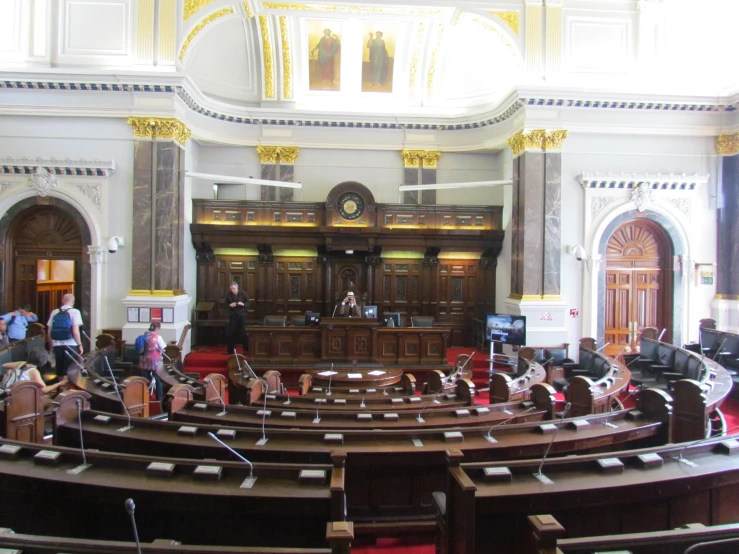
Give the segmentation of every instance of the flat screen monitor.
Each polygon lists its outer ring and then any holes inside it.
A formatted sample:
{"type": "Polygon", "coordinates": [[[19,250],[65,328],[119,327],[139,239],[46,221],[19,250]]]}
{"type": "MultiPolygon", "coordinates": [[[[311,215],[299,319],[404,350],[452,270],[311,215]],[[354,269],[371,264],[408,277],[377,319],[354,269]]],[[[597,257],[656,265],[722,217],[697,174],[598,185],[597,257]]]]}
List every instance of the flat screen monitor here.
{"type": "Polygon", "coordinates": [[[389,326],[400,327],[401,318],[401,314],[398,312],[384,312],[382,315],[382,321],[385,326],[389,326]],[[391,320],[394,321],[392,325],[388,322],[391,320]]]}
{"type": "Polygon", "coordinates": [[[305,325],[307,326],[316,325],[320,322],[321,316],[320,312],[305,312],[305,325]]]}
{"type": "Polygon", "coordinates": [[[499,314],[488,314],[486,317],[486,339],[493,341],[498,341],[506,344],[522,346],[526,344],[526,316],[499,314]]]}
{"type": "Polygon", "coordinates": [[[377,306],[364,306],[363,311],[363,317],[365,318],[369,318],[376,319],[377,317],[377,306]]]}

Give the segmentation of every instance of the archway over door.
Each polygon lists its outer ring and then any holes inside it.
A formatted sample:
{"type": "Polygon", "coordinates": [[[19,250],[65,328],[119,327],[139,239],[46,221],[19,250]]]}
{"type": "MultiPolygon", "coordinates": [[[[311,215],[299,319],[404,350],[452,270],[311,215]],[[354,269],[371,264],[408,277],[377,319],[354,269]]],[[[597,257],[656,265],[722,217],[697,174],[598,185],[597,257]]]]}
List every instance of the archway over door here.
{"type": "Polygon", "coordinates": [[[48,283],[43,287],[36,287],[36,280],[39,261],[46,260],[50,263],[63,260],[67,261],[66,267],[74,266],[73,273],[66,280],[76,297],[76,305],[81,311],[86,326],[90,326],[91,288],[91,269],[85,246],[91,244],[91,236],[83,217],[75,208],[62,199],[47,197],[43,198],[28,198],[14,205],[0,220],[0,240],[4,246],[2,281],[5,309],[11,309],[20,302],[30,302],[44,324],[49,310],[58,307],[59,298],[64,292],[62,283],[48,283]]]}

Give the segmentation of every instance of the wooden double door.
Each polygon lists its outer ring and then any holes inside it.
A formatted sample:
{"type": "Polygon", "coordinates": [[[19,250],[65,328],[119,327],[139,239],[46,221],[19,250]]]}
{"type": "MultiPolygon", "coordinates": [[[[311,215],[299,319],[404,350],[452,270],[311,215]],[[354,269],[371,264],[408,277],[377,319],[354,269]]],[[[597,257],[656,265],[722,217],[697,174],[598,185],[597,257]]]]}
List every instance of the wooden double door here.
{"type": "Polygon", "coordinates": [[[609,344],[604,351],[610,355],[618,355],[626,346],[633,352],[638,351],[643,328],[654,327],[660,333],[665,330],[662,340],[671,342],[672,310],[672,249],[665,231],[657,224],[650,220],[637,219],[626,222],[614,231],[608,242],[606,256],[605,284],[604,341],[609,344]]]}

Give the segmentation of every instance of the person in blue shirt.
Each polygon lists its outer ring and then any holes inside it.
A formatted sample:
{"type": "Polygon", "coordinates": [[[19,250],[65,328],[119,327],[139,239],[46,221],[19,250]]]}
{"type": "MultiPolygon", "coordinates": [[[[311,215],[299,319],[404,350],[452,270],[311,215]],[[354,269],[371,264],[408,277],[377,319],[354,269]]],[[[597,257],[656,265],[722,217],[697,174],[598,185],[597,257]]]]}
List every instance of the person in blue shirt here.
{"type": "Polygon", "coordinates": [[[10,342],[21,340],[26,338],[28,323],[39,321],[37,315],[32,312],[30,304],[23,303],[15,310],[3,315],[2,318],[7,324],[7,332],[10,342]]]}

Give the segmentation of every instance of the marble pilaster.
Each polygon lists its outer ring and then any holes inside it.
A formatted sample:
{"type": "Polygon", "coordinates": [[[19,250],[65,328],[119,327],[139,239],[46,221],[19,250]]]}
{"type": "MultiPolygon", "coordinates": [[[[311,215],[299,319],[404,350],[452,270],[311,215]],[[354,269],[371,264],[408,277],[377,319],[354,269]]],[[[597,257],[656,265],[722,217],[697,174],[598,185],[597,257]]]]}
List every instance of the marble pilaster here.
{"type": "Polygon", "coordinates": [[[154,145],[153,141],[135,141],[134,146],[134,177],[132,223],[132,267],[136,269],[132,273],[132,283],[131,288],[135,290],[149,290],[153,288],[151,279],[152,271],[152,250],[153,246],[152,217],[152,192],[154,145]]]}
{"type": "MultiPolygon", "coordinates": [[[[261,179],[268,180],[277,180],[277,165],[274,163],[262,163],[261,168],[261,179]]],[[[263,201],[276,201],[276,187],[262,185],[260,191],[260,199],[263,201]]]]}
{"type": "MultiPolygon", "coordinates": [[[[279,180],[289,182],[294,182],[294,165],[281,163],[279,167],[280,169],[280,175],[279,180]]],[[[279,199],[281,202],[294,201],[294,193],[295,189],[283,187],[279,187],[279,199]]]]}
{"type": "MultiPolygon", "coordinates": [[[[403,171],[403,185],[418,185],[418,166],[414,167],[405,167],[403,171]]],[[[403,203],[410,204],[418,204],[419,195],[419,191],[403,191],[403,203]]]]}
{"type": "MultiPolygon", "coordinates": [[[[421,185],[437,184],[437,172],[436,168],[428,168],[424,167],[421,171],[421,185]]],[[[425,190],[421,192],[421,203],[424,204],[431,205],[436,204],[437,190],[425,190]]]]}
{"type": "Polygon", "coordinates": [[[519,166],[519,236],[520,278],[520,291],[511,291],[524,297],[539,296],[543,295],[544,253],[543,241],[544,227],[544,197],[545,155],[541,152],[527,151],[518,158],[519,166]]]}
{"type": "Polygon", "coordinates": [[[739,234],[739,153],[731,156],[722,157],[723,173],[721,187],[723,202],[718,211],[718,254],[717,293],[719,297],[739,300],[739,242],[737,238],[739,234]]]}
{"type": "Polygon", "coordinates": [[[152,212],[155,217],[155,228],[154,285],[151,289],[160,290],[179,290],[183,288],[184,278],[184,260],[181,259],[184,224],[183,186],[184,178],[184,151],[175,142],[155,142],[156,158],[156,185],[155,206],[152,212]]]}
{"type": "Polygon", "coordinates": [[[544,203],[543,286],[543,295],[547,297],[558,296],[560,292],[561,256],[561,152],[546,152],[545,157],[544,203]]]}

